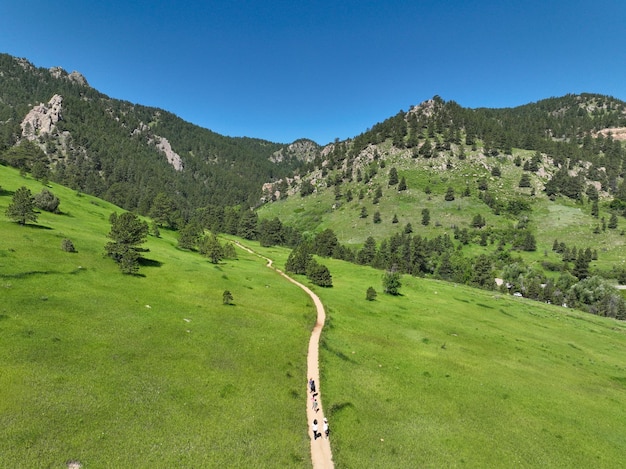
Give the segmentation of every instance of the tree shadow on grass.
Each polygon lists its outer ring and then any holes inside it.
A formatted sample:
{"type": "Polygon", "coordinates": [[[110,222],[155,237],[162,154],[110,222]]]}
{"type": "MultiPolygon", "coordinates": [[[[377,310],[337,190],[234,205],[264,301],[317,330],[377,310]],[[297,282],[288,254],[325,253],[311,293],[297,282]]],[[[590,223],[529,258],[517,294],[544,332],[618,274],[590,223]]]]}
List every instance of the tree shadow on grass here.
{"type": "Polygon", "coordinates": [[[141,267],[162,267],[163,263],[159,261],[151,259],[140,257],[138,261],[141,267]]]}
{"type": "Polygon", "coordinates": [[[8,274],[0,273],[0,278],[7,279],[20,279],[40,275],[58,274],[61,272],[51,270],[49,271],[29,271],[16,273],[12,274],[8,274]]]}
{"type": "Polygon", "coordinates": [[[45,230],[53,230],[53,228],[48,226],[36,224],[37,223],[27,223],[21,225],[22,227],[30,229],[45,230]]]}
{"type": "Polygon", "coordinates": [[[338,403],[331,405],[328,413],[331,417],[336,415],[343,410],[346,409],[354,408],[354,405],[350,402],[341,402],[343,403],[338,403]]]}

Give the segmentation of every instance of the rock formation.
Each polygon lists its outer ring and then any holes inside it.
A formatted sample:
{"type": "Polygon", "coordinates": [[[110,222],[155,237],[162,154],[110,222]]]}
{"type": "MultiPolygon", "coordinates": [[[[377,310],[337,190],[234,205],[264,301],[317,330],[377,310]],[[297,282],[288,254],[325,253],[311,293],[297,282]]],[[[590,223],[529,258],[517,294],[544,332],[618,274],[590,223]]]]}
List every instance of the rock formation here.
{"type": "Polygon", "coordinates": [[[179,171],[183,171],[184,165],[182,159],[176,152],[174,152],[169,142],[165,137],[155,136],[155,144],[157,149],[164,153],[166,157],[168,162],[173,166],[175,170],[179,171]]]}
{"type": "Polygon", "coordinates": [[[26,115],[21,124],[22,132],[22,136],[29,140],[36,140],[41,134],[49,134],[55,128],[55,124],[62,118],[62,104],[63,100],[62,96],[55,94],[47,104],[42,103],[36,106],[26,115]]]}
{"type": "Polygon", "coordinates": [[[51,75],[55,78],[59,79],[64,78],[71,82],[76,83],[83,86],[89,86],[89,85],[85,77],[80,73],[76,71],[72,71],[69,75],[62,67],[56,67],[52,67],[48,70],[51,75]]]}

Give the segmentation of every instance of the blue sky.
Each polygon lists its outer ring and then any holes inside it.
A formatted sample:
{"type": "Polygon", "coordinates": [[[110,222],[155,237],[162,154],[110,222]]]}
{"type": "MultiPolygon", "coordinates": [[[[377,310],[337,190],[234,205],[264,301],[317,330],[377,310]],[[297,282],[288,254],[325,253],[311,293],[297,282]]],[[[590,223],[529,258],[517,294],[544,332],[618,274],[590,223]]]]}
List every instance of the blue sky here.
{"type": "Polygon", "coordinates": [[[112,97],[168,110],[191,122],[224,135],[256,137],[284,144],[305,136],[322,144],[355,136],[384,119],[436,95],[466,107],[511,107],[569,93],[594,92],[626,100],[626,3],[622,0],[544,0],[540,1],[480,0],[403,0],[318,0],[146,1],[140,0],[80,1],[4,0],[0,5],[0,52],[26,58],[39,67],[61,66],[69,72],[76,70],[84,74],[91,86],[112,97]]]}

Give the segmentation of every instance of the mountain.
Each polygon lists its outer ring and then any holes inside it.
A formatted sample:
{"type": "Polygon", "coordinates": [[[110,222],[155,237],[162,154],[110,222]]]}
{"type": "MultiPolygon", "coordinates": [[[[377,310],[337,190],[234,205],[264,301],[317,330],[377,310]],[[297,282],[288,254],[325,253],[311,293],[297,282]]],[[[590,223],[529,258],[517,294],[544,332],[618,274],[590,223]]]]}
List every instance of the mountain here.
{"type": "Polygon", "coordinates": [[[259,240],[269,243],[282,238],[276,234],[277,220],[303,234],[311,252],[378,268],[451,281],[569,306],[612,317],[626,318],[626,305],[613,286],[626,281],[626,271],[621,262],[626,254],[624,219],[626,215],[626,185],[624,181],[626,151],[621,140],[626,124],[626,102],[593,93],[552,98],[511,109],[466,109],[436,97],[373,126],[355,138],[327,146],[293,178],[265,186],[267,203],[257,211],[260,220],[266,220],[259,228],[259,240]]]}
{"type": "Polygon", "coordinates": [[[626,103],[611,97],[597,94],[581,94],[547,99],[515,108],[495,109],[465,109],[453,101],[446,102],[437,96],[381,122],[352,139],[328,145],[320,151],[318,158],[307,166],[308,177],[298,178],[290,193],[296,193],[307,179],[317,181],[331,170],[340,170],[347,180],[356,178],[358,170],[362,170],[373,161],[398,154],[418,160],[423,159],[435,162],[444,157],[450,162],[463,159],[473,150],[475,157],[498,157],[514,155],[514,150],[530,150],[538,153],[536,163],[542,161],[551,167],[572,170],[578,165],[586,166],[585,180],[600,183],[605,192],[614,194],[623,180],[621,172],[624,154],[620,141],[626,140],[626,103]]]}
{"type": "Polygon", "coordinates": [[[152,202],[159,193],[166,193],[185,220],[193,209],[211,204],[222,206],[229,205],[253,206],[258,203],[262,184],[289,174],[302,163],[287,145],[257,139],[226,137],[189,123],[164,110],[110,98],[89,86],[87,79],[77,72],[68,73],[60,67],[38,68],[26,60],[0,53],[0,154],[4,162],[84,192],[102,197],[127,209],[146,214],[150,212],[152,202]]]}

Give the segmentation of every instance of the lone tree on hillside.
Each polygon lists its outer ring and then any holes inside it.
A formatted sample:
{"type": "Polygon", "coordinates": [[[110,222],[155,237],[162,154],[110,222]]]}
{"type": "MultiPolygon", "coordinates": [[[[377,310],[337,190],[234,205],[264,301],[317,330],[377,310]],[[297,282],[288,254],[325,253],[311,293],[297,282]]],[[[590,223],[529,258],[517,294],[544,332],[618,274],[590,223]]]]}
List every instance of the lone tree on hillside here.
{"type": "Polygon", "coordinates": [[[38,216],[35,210],[35,201],[30,190],[24,186],[17,189],[13,196],[12,201],[8,206],[5,213],[7,217],[24,226],[28,221],[36,222],[38,216]]]}
{"type": "Polygon", "coordinates": [[[423,208],[421,214],[422,212],[422,222],[421,220],[422,225],[427,226],[429,225],[430,221],[430,212],[428,208],[423,208]]]}
{"type": "Polygon", "coordinates": [[[377,295],[377,293],[374,288],[370,286],[367,290],[366,293],[366,300],[369,301],[373,301],[376,299],[377,295]]]}
{"type": "Polygon", "coordinates": [[[109,219],[111,226],[111,230],[107,236],[114,241],[105,244],[105,250],[107,255],[115,260],[124,274],[136,274],[139,269],[139,253],[140,245],[146,241],[149,228],[147,222],[140,220],[134,213],[126,212],[118,216],[117,213],[112,213],[109,219]]]}
{"type": "Polygon", "coordinates": [[[389,175],[388,186],[393,186],[397,184],[399,182],[397,170],[395,167],[392,167],[389,172],[389,175]]]}
{"type": "Polygon", "coordinates": [[[223,304],[226,305],[231,305],[234,299],[232,294],[229,290],[225,290],[223,293],[223,304]]]}
{"type": "Polygon", "coordinates": [[[34,202],[35,206],[42,210],[54,213],[59,213],[59,208],[60,200],[52,192],[45,188],[40,192],[40,193],[34,196],[34,202]]]}
{"type": "Polygon", "coordinates": [[[391,295],[400,295],[399,290],[401,286],[400,278],[401,276],[400,274],[394,266],[389,270],[384,273],[382,281],[384,292],[391,295]]]}

